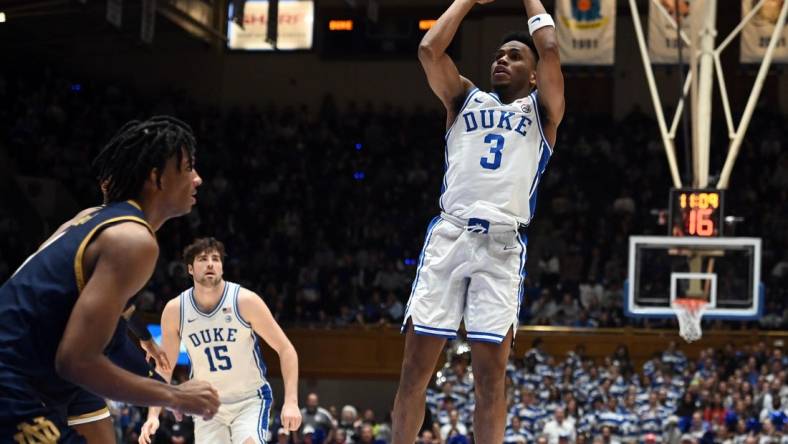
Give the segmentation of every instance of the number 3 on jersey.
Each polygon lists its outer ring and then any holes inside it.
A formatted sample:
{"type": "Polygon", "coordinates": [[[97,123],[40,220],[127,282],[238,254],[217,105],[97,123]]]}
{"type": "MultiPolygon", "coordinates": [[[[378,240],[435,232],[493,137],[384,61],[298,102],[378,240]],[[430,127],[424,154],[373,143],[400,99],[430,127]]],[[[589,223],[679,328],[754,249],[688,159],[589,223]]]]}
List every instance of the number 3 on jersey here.
{"type": "Polygon", "coordinates": [[[481,166],[486,169],[494,170],[500,168],[502,157],[502,152],[505,140],[504,137],[498,134],[487,134],[484,139],[484,143],[491,144],[489,148],[490,154],[495,155],[491,160],[487,157],[482,157],[480,161],[481,166]]]}
{"type": "Polygon", "coordinates": [[[213,347],[206,347],[204,350],[209,362],[210,371],[214,372],[218,370],[228,370],[232,368],[232,364],[229,356],[225,355],[228,351],[227,346],[217,346],[213,347]],[[218,368],[214,363],[214,355],[217,362],[223,362],[218,365],[218,368]]]}

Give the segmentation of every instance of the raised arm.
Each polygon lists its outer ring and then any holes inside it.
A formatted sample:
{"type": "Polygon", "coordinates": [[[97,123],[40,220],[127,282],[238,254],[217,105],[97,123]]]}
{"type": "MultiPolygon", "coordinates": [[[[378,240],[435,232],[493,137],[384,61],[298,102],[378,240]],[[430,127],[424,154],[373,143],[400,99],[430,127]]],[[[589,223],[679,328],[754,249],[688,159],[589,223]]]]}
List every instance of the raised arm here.
{"type": "Polygon", "coordinates": [[[251,325],[256,334],[262,338],[279,355],[284,383],[285,393],[281,416],[282,426],[289,431],[299,430],[302,418],[298,406],[298,356],[293,346],[274,318],[266,304],[257,294],[242,288],[238,296],[238,307],[241,317],[251,325]]]}
{"type": "Polygon", "coordinates": [[[138,376],[115,365],[105,356],[103,352],[116,327],[125,304],[144,284],[150,277],[158,255],[158,247],[155,240],[145,227],[134,223],[124,223],[108,228],[101,233],[88,248],[95,253],[96,261],[94,269],[72,311],[56,354],[56,369],[62,377],[100,396],[133,404],[149,406],[153,405],[166,406],[189,413],[212,417],[219,405],[217,392],[207,384],[184,387],[174,387],[151,379],[138,376]]]}
{"type": "MultiPolygon", "coordinates": [[[[554,26],[544,26],[531,33],[540,58],[537,67],[536,75],[537,79],[538,100],[545,115],[543,119],[544,131],[550,145],[554,146],[557,135],[557,129],[563,117],[565,108],[564,95],[564,81],[560,65],[559,47],[554,26]]],[[[533,28],[532,21],[541,21],[538,15],[547,13],[540,0],[523,0],[527,14],[529,26],[533,28]]]]}
{"type": "Polygon", "coordinates": [[[447,112],[447,128],[451,125],[462,102],[467,92],[473,85],[469,80],[461,76],[454,62],[445,52],[455,35],[462,20],[476,3],[488,3],[493,0],[455,0],[448,9],[442,14],[434,25],[424,36],[419,46],[418,56],[426,75],[430,87],[443,104],[447,112]]]}

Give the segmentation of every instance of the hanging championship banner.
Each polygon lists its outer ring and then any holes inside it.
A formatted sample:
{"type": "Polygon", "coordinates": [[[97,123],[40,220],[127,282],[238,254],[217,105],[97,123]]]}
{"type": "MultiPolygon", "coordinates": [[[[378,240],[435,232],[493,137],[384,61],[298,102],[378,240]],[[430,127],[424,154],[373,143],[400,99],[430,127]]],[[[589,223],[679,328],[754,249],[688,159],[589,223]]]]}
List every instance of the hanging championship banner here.
{"type": "MultiPolygon", "coordinates": [[[[678,20],[683,33],[690,39],[690,24],[693,18],[690,12],[690,0],[652,0],[649,4],[649,18],[648,39],[649,51],[652,63],[678,63],[678,49],[679,41],[676,28],[676,18],[678,14],[678,20]]],[[[682,59],[685,64],[690,58],[690,52],[686,43],[682,41],[682,59]]],[[[702,5],[696,5],[704,0],[692,0],[694,10],[703,10],[702,5]]]]}
{"type": "Polygon", "coordinates": [[[573,65],[612,65],[614,61],[616,0],[556,0],[557,34],[562,64],[573,65]]]}
{"type": "MultiPolygon", "coordinates": [[[[765,0],[763,5],[750,21],[742,28],[740,42],[740,63],[760,63],[764,57],[782,7],[785,0],[765,0]]],[[[775,48],[772,63],[788,63],[788,26],[785,26],[775,48]]],[[[758,0],[742,0],[742,18],[746,16],[758,2],[758,0]]]]}

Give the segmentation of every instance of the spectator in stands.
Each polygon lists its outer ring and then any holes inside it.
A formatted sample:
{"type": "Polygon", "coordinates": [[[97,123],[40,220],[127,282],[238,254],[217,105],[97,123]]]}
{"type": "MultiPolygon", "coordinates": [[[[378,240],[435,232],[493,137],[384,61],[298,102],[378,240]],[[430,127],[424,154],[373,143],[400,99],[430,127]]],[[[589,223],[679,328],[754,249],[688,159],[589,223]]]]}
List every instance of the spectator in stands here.
{"type": "Polygon", "coordinates": [[[305,435],[308,426],[312,431],[313,435],[314,444],[321,444],[325,441],[331,441],[333,429],[333,418],[329,412],[324,408],[319,406],[319,399],[317,394],[313,392],[308,394],[305,406],[301,410],[304,425],[303,429],[305,435]]]}
{"type": "Polygon", "coordinates": [[[516,410],[512,413],[518,416],[522,421],[524,427],[532,433],[540,433],[543,429],[544,425],[548,418],[548,412],[540,406],[536,398],[530,389],[522,389],[522,404],[515,406],[516,410]]]}
{"type": "Polygon", "coordinates": [[[512,415],[505,430],[504,444],[529,443],[534,440],[534,433],[524,427],[519,417],[515,415],[512,415]]]}
{"type": "Polygon", "coordinates": [[[460,420],[460,415],[458,409],[452,409],[449,413],[448,422],[441,426],[440,433],[441,439],[445,442],[455,436],[462,436],[467,438],[468,434],[467,427],[460,420]]]}
{"type": "Polygon", "coordinates": [[[428,429],[424,429],[421,433],[419,438],[416,444],[441,444],[441,440],[435,437],[432,431],[428,429]]]}
{"type": "Polygon", "coordinates": [[[385,442],[381,440],[376,439],[374,434],[373,425],[370,423],[366,422],[362,424],[358,438],[354,440],[354,444],[385,444],[385,442]]]}
{"type": "Polygon", "coordinates": [[[341,430],[344,431],[349,441],[353,441],[357,430],[361,425],[361,421],[358,417],[357,409],[351,405],[345,405],[341,410],[339,422],[337,426],[337,431],[341,430]]]}
{"type": "Polygon", "coordinates": [[[311,425],[302,425],[301,437],[302,439],[301,444],[317,444],[315,437],[316,429],[311,425]]]}
{"type": "Polygon", "coordinates": [[[600,431],[601,429],[601,442],[605,444],[622,444],[618,436],[615,431],[615,427],[607,425],[602,425],[600,431]]]}
{"type": "Polygon", "coordinates": [[[346,429],[336,429],[334,432],[334,437],[330,444],[347,444],[355,441],[348,439],[348,434],[346,429]]]}
{"type": "Polygon", "coordinates": [[[564,409],[559,407],[555,409],[553,418],[545,424],[542,433],[548,440],[548,444],[558,444],[561,437],[568,439],[569,443],[574,443],[576,438],[576,431],[575,424],[573,420],[565,417],[565,413],[564,409]]]}

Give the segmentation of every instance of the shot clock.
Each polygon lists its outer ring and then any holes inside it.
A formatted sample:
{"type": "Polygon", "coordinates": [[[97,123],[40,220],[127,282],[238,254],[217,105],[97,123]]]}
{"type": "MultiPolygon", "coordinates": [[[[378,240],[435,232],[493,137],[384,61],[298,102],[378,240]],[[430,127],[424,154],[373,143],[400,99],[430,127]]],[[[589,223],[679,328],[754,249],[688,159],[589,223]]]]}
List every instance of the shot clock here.
{"type": "Polygon", "coordinates": [[[717,189],[696,189],[683,188],[670,190],[669,236],[718,237],[723,236],[723,223],[724,191],[717,189]]]}

